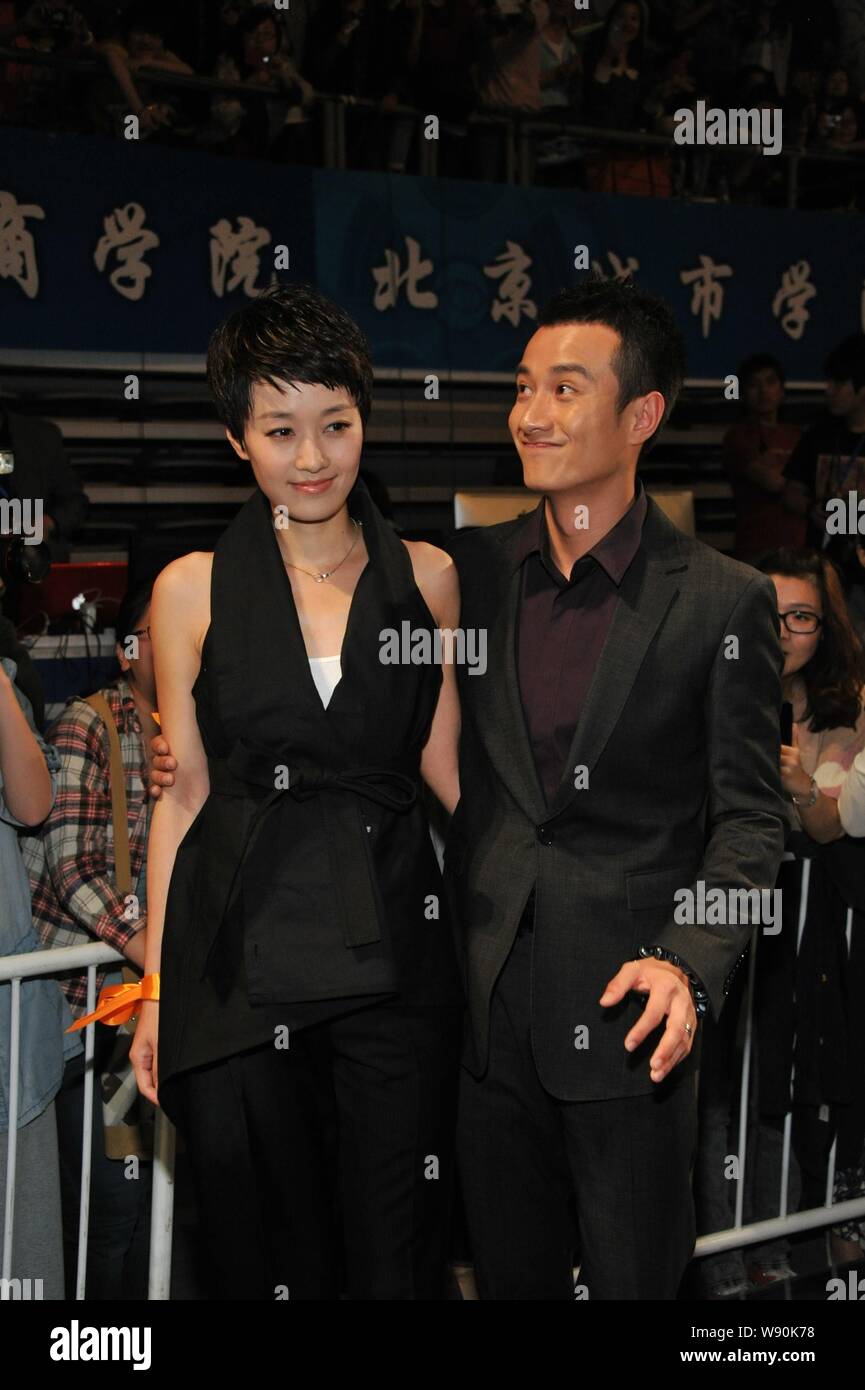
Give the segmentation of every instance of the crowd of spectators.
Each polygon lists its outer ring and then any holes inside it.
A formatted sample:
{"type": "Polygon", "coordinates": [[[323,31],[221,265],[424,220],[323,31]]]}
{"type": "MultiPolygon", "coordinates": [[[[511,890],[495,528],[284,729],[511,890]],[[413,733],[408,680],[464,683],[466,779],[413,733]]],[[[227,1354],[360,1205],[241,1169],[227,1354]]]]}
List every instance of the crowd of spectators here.
{"type": "MultiPolygon", "coordinates": [[[[0,120],[52,129],[128,134],[128,116],[139,118],[138,137],[299,163],[322,162],[322,94],[345,98],[347,163],[351,167],[413,172],[421,168],[422,123],[404,108],[439,117],[439,168],[447,174],[496,179],[505,175],[503,119],[553,120],[636,136],[673,134],[676,113],[701,101],[721,109],[771,107],[783,110],[784,145],[812,155],[865,152],[865,8],[848,0],[593,0],[583,8],[568,0],[293,0],[287,8],[251,0],[178,0],[169,7],[158,0],[0,0],[0,42],[21,57],[0,63],[0,120]],[[90,70],[26,61],[35,52],[91,59],[90,70]],[[167,80],[185,76],[236,84],[235,92],[202,89],[167,80]]],[[[615,147],[551,129],[532,136],[534,180],[659,195],[677,191],[711,197],[782,201],[785,174],[756,155],[722,159],[620,141],[615,147]]],[[[809,161],[803,190],[806,206],[845,207],[858,197],[857,180],[834,164],[809,161]]]]}

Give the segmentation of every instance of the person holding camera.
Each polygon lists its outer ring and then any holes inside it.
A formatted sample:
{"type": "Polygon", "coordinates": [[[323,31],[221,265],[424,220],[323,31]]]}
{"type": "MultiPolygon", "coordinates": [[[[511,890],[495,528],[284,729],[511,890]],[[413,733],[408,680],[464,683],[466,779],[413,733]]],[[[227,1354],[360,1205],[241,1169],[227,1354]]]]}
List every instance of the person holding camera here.
{"type": "Polygon", "coordinates": [[[87,517],[89,501],[82,484],[67,459],[60,430],[51,422],[12,411],[0,405],[0,505],[0,529],[6,528],[0,539],[0,601],[6,614],[15,621],[17,614],[17,594],[28,573],[41,578],[52,561],[67,561],[70,556],[70,538],[87,517]],[[22,547],[22,532],[16,530],[18,512],[22,521],[34,525],[34,536],[22,547]]]}

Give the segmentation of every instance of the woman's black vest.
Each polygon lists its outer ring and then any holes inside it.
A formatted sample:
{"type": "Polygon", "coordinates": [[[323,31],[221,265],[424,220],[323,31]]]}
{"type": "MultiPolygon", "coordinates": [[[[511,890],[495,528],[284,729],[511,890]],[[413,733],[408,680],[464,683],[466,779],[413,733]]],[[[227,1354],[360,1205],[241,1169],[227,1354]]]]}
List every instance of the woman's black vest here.
{"type": "Polygon", "coordinates": [[[361,523],[370,560],[355,588],[342,649],[341,677],[325,710],[313,681],[290,584],[281,556],[269,500],[258,488],[219,539],[213,559],[210,624],[193,693],[210,775],[210,793],[178,849],[168,895],[162,950],[159,1061],[160,1089],[172,1074],[266,1041],[281,1024],[296,1029],[387,997],[412,1005],[455,1005],[462,999],[454,935],[421,796],[420,759],[442,683],[439,664],[404,659],[431,649],[435,623],[415,583],[408,553],[358,480],[349,496],[349,511],[361,523]]]}

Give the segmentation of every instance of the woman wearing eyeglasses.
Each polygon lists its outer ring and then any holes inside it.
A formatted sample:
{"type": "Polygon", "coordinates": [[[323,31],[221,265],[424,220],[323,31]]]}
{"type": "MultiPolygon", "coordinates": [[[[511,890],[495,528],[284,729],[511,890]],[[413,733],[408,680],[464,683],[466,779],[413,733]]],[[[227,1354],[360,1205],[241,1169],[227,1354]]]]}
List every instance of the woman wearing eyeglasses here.
{"type": "Polygon", "coordinates": [[[865,742],[865,719],[862,707],[862,688],[865,683],[865,655],[850,622],[840,581],[833,565],[815,552],[780,549],[763,556],[757,567],[772,578],[778,595],[781,646],[785,658],[782,679],[784,699],[792,705],[793,742],[781,747],[781,781],[792,805],[794,822],[814,841],[824,845],[844,835],[838,812],[838,797],[853,760],[865,742]]]}
{"type": "MultiPolygon", "coordinates": [[[[120,951],[137,970],[144,967],[146,927],[146,861],[151,805],[147,793],[156,696],[150,636],[150,585],[127,593],[117,613],[115,653],[120,673],[99,691],[116,728],[127,808],[130,893],[118,880],[123,854],[114,837],[111,742],[104,718],[85,698],[71,698],[45,732],[58,760],[56,800],[39,831],[22,837],[21,849],[29,877],[33,917],[43,948],[83,945],[98,939],[120,951]]],[[[143,1161],[138,1178],[131,1182],[126,1161],[132,1154],[149,1161],[148,1111],[138,1105],[128,1058],[129,1039],[98,1023],[94,1042],[96,1093],[92,1115],[92,1159],[86,1295],[91,1301],[147,1297],[146,1238],[151,1166],[143,1161]]],[[[84,1084],[87,1067],[77,1033],[66,1038],[68,1058],[56,1104],[68,1297],[74,1297],[79,1215],[84,1084]]],[[[66,972],[60,982],[73,1020],[84,1016],[87,1004],[87,971],[66,972]]],[[[97,986],[121,984],[121,966],[97,972],[97,986]]]]}
{"type": "MultiPolygon", "coordinates": [[[[777,1216],[783,1122],[792,1100],[793,1119],[787,1209],[792,1212],[824,1204],[830,1146],[835,1138],[835,1201],[851,1195],[849,1178],[862,1150],[862,1081],[857,1057],[862,1048],[861,1003],[853,988],[847,938],[848,909],[864,875],[865,860],[846,837],[839,813],[839,798],[856,757],[865,745],[865,653],[850,620],[839,576],[832,562],[816,551],[779,549],[762,556],[757,567],[772,578],[777,594],[783,656],[782,691],[792,708],[792,740],[780,747],[782,785],[789,798],[792,832],[788,847],[798,858],[781,865],[778,883],[783,895],[783,925],[777,936],[762,934],[758,943],[754,1012],[759,1123],[755,1132],[751,1220],[777,1216]],[[807,902],[802,912],[806,859],[808,863],[807,902]]],[[[758,1284],[789,1276],[788,1243],[780,1241],[752,1250],[749,1272],[758,1284]]],[[[844,1258],[844,1247],[838,1244],[835,1256],[844,1258]]]]}
{"type": "MultiPolygon", "coordinates": [[[[776,887],[781,890],[782,922],[758,933],[754,1005],[752,1119],[745,1168],[745,1222],[778,1216],[784,1125],[793,1089],[793,1123],[787,1197],[787,1212],[824,1204],[829,1146],[837,1133],[835,1201],[852,1194],[849,1177],[861,1152],[862,1088],[854,1057],[863,1044],[859,1005],[852,1009],[846,931],[849,885],[865,866],[852,863],[839,812],[839,798],[856,755],[865,745],[865,654],[850,621],[839,577],[832,563],[816,552],[781,548],[763,555],[756,567],[772,578],[776,590],[783,658],[782,692],[793,713],[780,749],[781,782],[789,800],[791,860],[782,863],[776,887]],[[808,863],[807,911],[800,922],[805,859],[808,863]]],[[[742,971],[718,1025],[706,1027],[701,1070],[700,1118],[701,1134],[697,1187],[701,1234],[732,1225],[732,1185],[725,1180],[724,1160],[736,1143],[730,1078],[739,1074],[735,1037],[746,971],[742,971]]],[[[791,1276],[788,1241],[782,1239],[705,1260],[702,1274],[712,1295],[724,1298],[791,1276]]]]}

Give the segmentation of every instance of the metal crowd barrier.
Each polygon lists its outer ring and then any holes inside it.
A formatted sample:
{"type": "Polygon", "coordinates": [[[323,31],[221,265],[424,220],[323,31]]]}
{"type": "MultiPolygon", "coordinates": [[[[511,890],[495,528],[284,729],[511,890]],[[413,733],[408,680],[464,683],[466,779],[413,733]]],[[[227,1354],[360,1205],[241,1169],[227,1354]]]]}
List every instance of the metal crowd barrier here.
{"type": "MultiPolygon", "coordinates": [[[[751,949],[749,974],[744,1008],[746,1012],[737,1141],[738,1169],[734,1226],[703,1236],[696,1242],[695,1256],[707,1256],[803,1231],[837,1224],[850,1219],[865,1218],[865,1197],[834,1204],[835,1141],[829,1157],[825,1205],[789,1215],[786,1209],[791,1153],[792,1094],[784,1129],[778,1217],[742,1224],[748,1133],[748,1105],[753,1043],[752,1029],[755,970],[759,931],[756,927],[751,949]]],[[[22,980],[86,967],[88,972],[87,1011],[95,1009],[96,967],[126,959],[108,946],[96,944],[40,951],[0,958],[0,987],[7,982],[11,984],[10,1094],[9,1133],[4,1218],[4,1250],[0,1299],[10,1298],[16,1176],[17,1122],[20,1059],[20,992],[22,980]]],[[[170,1296],[173,1224],[175,1129],[162,1111],[157,1111],[154,1142],[149,1279],[149,1300],[167,1300],[170,1296]]],[[[94,1074],[91,1066],[85,1070],[84,1113],[76,1300],[85,1298],[90,1196],[91,1147],[94,1074]]],[[[798,952],[807,915],[811,861],[804,858],[797,939],[798,952]]],[[[95,1024],[85,1030],[85,1060],[93,1058],[95,1024]]],[[[849,953],[853,913],[848,909],[846,929],[849,953]]]]}
{"type": "MultiPolygon", "coordinates": [[[[126,961],[123,955],[107,945],[96,944],[43,950],[0,958],[0,986],[9,981],[12,992],[11,1011],[8,1148],[4,1216],[4,1239],[0,1289],[0,1301],[10,1299],[16,1183],[18,1093],[20,1074],[20,994],[22,980],[87,968],[87,1012],[96,1008],[96,967],[126,961]]],[[[173,1219],[175,1130],[165,1115],[158,1109],[155,1121],[149,1269],[149,1300],[168,1300],[170,1291],[173,1219]]],[[[92,1133],[95,1076],[92,1065],[85,1068],[81,1191],[75,1300],[85,1299],[90,1200],[92,1133]]],[[[85,1028],[85,1062],[91,1062],[94,1054],[95,1023],[85,1028]]]]}
{"type": "MultiPolygon", "coordinates": [[[[865,1196],[834,1204],[833,1199],[837,1135],[833,1141],[828,1160],[825,1205],[788,1215],[787,1206],[791,1151],[793,1090],[795,1081],[795,1067],[791,1068],[790,1103],[784,1122],[778,1217],[745,1224],[742,1220],[745,1190],[751,1066],[753,1050],[753,1004],[760,930],[757,926],[751,941],[748,981],[745,1002],[745,1029],[740,1088],[737,1142],[738,1174],[733,1227],[699,1237],[695,1249],[695,1256],[707,1256],[803,1231],[865,1217],[865,1196]]],[[[798,955],[808,911],[811,876],[811,860],[803,858],[796,949],[798,955]]],[[[847,907],[846,932],[848,958],[850,953],[853,909],[847,907]]],[[[798,857],[788,852],[784,856],[785,861],[793,861],[798,857]]]]}

